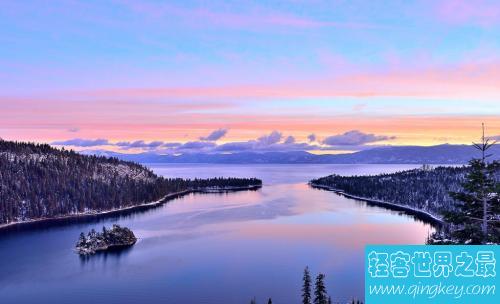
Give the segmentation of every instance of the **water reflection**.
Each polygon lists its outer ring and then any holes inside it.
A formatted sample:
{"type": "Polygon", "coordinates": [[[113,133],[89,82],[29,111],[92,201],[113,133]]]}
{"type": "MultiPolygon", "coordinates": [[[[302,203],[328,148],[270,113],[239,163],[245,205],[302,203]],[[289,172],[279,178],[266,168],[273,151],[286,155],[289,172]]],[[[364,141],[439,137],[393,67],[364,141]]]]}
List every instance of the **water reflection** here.
{"type": "Polygon", "coordinates": [[[119,261],[123,257],[127,255],[132,250],[132,246],[127,246],[129,247],[112,248],[106,251],[99,251],[92,255],[79,255],[80,262],[82,267],[86,264],[90,262],[94,263],[101,264],[105,266],[109,256],[113,261],[119,261]]]}
{"type": "Polygon", "coordinates": [[[111,213],[103,214],[92,214],[75,217],[52,219],[30,222],[6,227],[0,230],[0,239],[5,236],[13,233],[27,231],[40,231],[49,230],[53,228],[68,226],[73,226],[77,224],[84,226],[87,224],[91,224],[95,225],[99,224],[103,224],[111,222],[117,222],[121,220],[131,220],[144,214],[154,212],[154,209],[162,208],[164,204],[171,203],[185,196],[191,196],[193,197],[206,195],[213,196],[227,196],[239,192],[255,192],[260,189],[250,189],[248,190],[240,190],[233,192],[207,193],[198,192],[175,196],[169,199],[160,204],[155,205],[139,206],[131,209],[119,210],[111,213]]]}
{"type": "Polygon", "coordinates": [[[0,298],[3,303],[169,303],[244,303],[254,296],[261,302],[271,296],[276,303],[299,303],[301,271],[307,264],[314,273],[323,272],[327,274],[327,286],[335,301],[346,301],[352,297],[362,297],[364,292],[363,279],[363,246],[370,243],[422,243],[432,230],[430,225],[417,221],[413,217],[348,199],[330,192],[311,189],[306,183],[309,179],[336,172],[387,172],[408,168],[393,166],[338,166],[205,166],[199,172],[197,165],[153,168],[169,176],[192,177],[201,171],[206,176],[255,176],[264,180],[264,186],[261,190],[222,194],[192,194],[181,197],[156,208],[102,218],[90,218],[52,223],[35,224],[30,227],[18,227],[8,232],[0,232],[0,298]],[[140,240],[126,251],[102,253],[83,260],[72,249],[81,231],[99,230],[114,223],[131,228],[140,240]]]}

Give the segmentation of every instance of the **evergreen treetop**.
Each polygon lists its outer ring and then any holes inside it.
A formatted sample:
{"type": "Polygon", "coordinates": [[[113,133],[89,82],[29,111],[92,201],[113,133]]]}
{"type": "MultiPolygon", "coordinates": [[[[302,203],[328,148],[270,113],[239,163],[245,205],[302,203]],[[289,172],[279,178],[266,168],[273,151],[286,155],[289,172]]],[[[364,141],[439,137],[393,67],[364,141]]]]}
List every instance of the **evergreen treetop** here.
{"type": "Polygon", "coordinates": [[[311,304],[312,295],[311,294],[311,279],[309,269],[307,266],[304,270],[303,278],[302,297],[302,304],[311,304]]]}
{"type": "Polygon", "coordinates": [[[316,278],[315,285],[315,290],[314,292],[315,296],[314,300],[314,304],[327,304],[328,298],[327,292],[326,289],[324,282],[325,275],[320,273],[316,278]]]}

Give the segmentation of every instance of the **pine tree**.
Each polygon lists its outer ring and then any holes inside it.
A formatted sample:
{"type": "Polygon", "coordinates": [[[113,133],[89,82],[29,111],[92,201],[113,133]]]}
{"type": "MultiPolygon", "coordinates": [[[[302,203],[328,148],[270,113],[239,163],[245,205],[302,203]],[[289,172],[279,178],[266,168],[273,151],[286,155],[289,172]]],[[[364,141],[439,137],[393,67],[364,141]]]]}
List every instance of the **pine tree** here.
{"type": "Polygon", "coordinates": [[[270,304],[272,304],[272,300],[273,299],[269,298],[267,303],[270,304]]]}
{"type": "Polygon", "coordinates": [[[311,297],[312,299],[311,292],[311,279],[309,269],[307,266],[304,270],[303,278],[302,297],[302,304],[311,304],[311,297]]]}
{"type": "Polygon", "coordinates": [[[457,202],[455,209],[450,211],[445,214],[445,220],[452,225],[449,228],[449,233],[454,242],[472,244],[482,244],[490,242],[498,243],[500,239],[500,184],[498,181],[498,176],[500,172],[500,163],[496,161],[488,163],[487,158],[491,155],[487,155],[487,151],[496,142],[491,142],[484,137],[484,124],[483,129],[482,143],[473,145],[482,152],[481,159],[474,159],[469,162],[471,170],[467,177],[466,181],[463,185],[463,191],[449,193],[457,202]]]}
{"type": "Polygon", "coordinates": [[[256,303],[256,298],[255,297],[251,299],[250,304],[256,304],[257,302],[256,303]]]}
{"type": "Polygon", "coordinates": [[[316,277],[315,288],[315,293],[314,291],[315,296],[314,300],[314,304],[327,304],[327,299],[328,297],[326,289],[324,282],[325,275],[324,274],[320,274],[316,277]]]}
{"type": "Polygon", "coordinates": [[[99,212],[138,205],[159,199],[174,192],[205,187],[223,187],[260,186],[263,181],[253,178],[221,178],[199,179],[164,178],[155,174],[150,169],[138,164],[111,158],[83,155],[70,150],[52,148],[48,145],[5,141],[0,140],[0,224],[44,218],[50,218],[87,212],[99,212]]]}

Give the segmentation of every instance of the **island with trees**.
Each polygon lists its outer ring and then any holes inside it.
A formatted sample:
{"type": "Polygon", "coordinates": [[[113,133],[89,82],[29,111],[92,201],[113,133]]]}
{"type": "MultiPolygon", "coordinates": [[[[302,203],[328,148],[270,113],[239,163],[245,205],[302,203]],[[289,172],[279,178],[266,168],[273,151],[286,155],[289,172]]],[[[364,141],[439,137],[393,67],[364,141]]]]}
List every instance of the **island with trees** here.
{"type": "Polygon", "coordinates": [[[54,219],[97,215],[126,210],[138,207],[142,208],[163,203],[174,197],[195,192],[221,192],[251,189],[259,189],[262,185],[262,181],[255,178],[221,178],[199,179],[164,178],[155,174],[149,169],[139,164],[101,156],[83,155],[71,150],[55,149],[49,145],[0,140],[0,219],[0,228],[21,223],[54,219]]]}
{"type": "Polygon", "coordinates": [[[129,247],[135,244],[137,240],[134,234],[130,229],[114,224],[110,230],[103,226],[102,232],[97,232],[93,229],[86,235],[82,232],[76,246],[77,253],[84,256],[92,255],[98,252],[129,247]]]}

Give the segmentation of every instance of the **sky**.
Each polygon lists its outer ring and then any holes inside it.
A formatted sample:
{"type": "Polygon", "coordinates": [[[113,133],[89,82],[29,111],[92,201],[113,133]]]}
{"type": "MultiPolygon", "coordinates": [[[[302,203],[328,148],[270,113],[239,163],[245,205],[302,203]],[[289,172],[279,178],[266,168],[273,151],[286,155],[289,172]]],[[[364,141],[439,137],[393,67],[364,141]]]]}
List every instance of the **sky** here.
{"type": "Polygon", "coordinates": [[[500,133],[500,2],[483,0],[405,1],[321,1],[317,0],[269,1],[139,1],[125,0],[103,1],[0,1],[0,139],[44,142],[76,149],[104,149],[134,153],[148,151],[161,153],[261,151],[308,151],[316,153],[338,153],[388,145],[407,145],[466,144],[479,139],[482,121],[490,137],[498,138],[500,133]]]}

